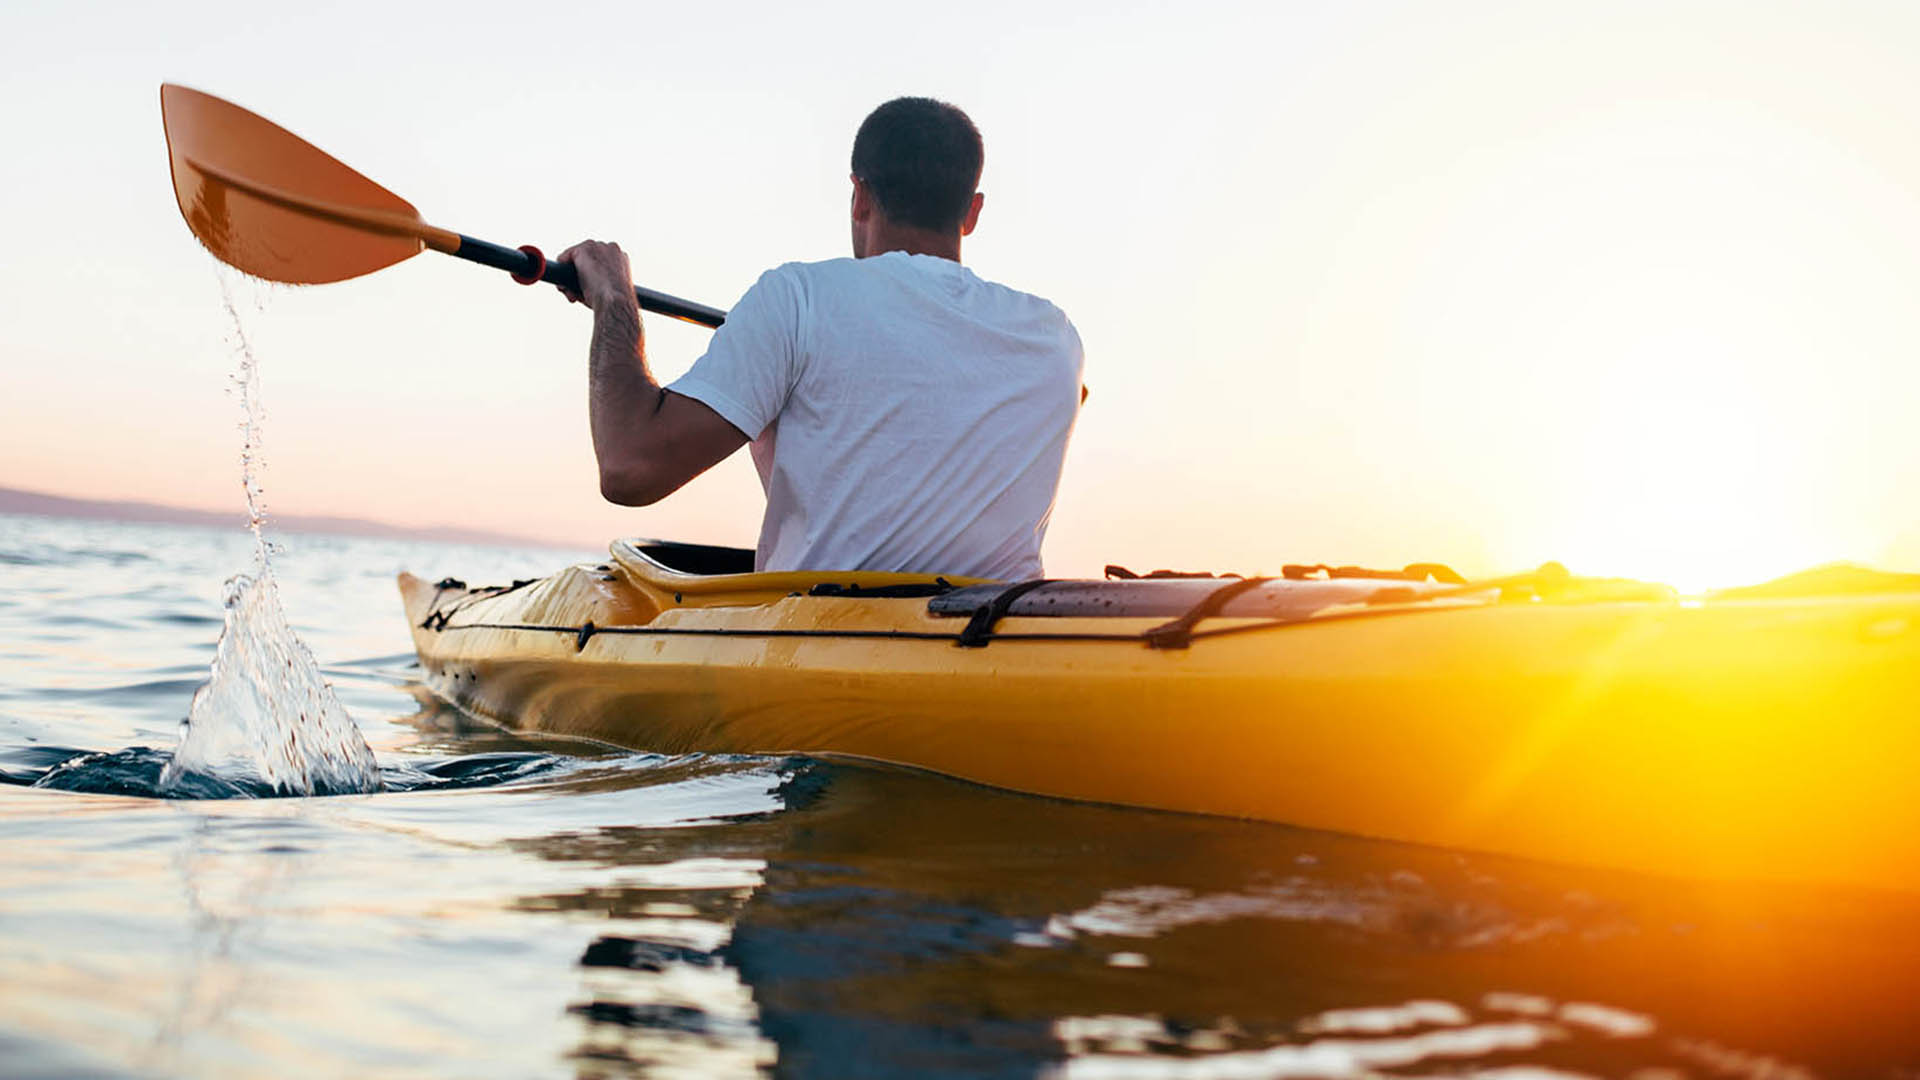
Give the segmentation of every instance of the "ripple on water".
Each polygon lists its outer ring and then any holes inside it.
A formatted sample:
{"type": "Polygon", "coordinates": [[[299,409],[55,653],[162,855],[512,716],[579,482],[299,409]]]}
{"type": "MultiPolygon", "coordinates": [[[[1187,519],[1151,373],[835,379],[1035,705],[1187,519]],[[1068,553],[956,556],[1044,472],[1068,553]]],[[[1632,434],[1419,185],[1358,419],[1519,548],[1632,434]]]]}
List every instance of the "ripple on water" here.
{"type": "MultiPolygon", "coordinates": [[[[283,797],[289,795],[284,789],[255,778],[188,773],[176,785],[161,782],[173,754],[168,750],[138,746],[110,752],[94,752],[62,747],[19,747],[0,753],[0,781],[44,789],[138,797],[192,800],[283,797]]],[[[491,787],[522,782],[577,766],[577,759],[555,754],[491,752],[437,760],[404,759],[381,768],[386,790],[399,792],[491,787]]]]}
{"type": "MultiPolygon", "coordinates": [[[[1050,1075],[1067,1080],[1261,1080],[1268,1078],[1323,1080],[1378,1076],[1382,1070],[1469,1062],[1538,1049],[1567,1037],[1554,1026],[1527,1021],[1494,1021],[1387,1034],[1369,1038],[1331,1037],[1248,1050],[1220,1049],[1232,1036],[1232,1029],[1176,1031],[1149,1017],[1066,1017],[1056,1023],[1055,1031],[1074,1056],[1050,1075]],[[1157,1047],[1163,1050],[1179,1049],[1213,1051],[1197,1057],[1143,1056],[1142,1051],[1157,1047]]],[[[1528,1067],[1524,1075],[1535,1078],[1584,1077],[1590,1074],[1528,1067]]]]}
{"type": "Polygon", "coordinates": [[[79,611],[47,612],[37,620],[42,628],[53,627],[65,630],[82,631],[90,630],[120,632],[129,629],[130,624],[120,619],[89,614],[79,611]]]}
{"type": "MultiPolygon", "coordinates": [[[[784,759],[734,755],[672,755],[620,753],[594,758],[540,751],[490,751],[440,758],[406,754],[381,765],[382,791],[400,793],[519,787],[538,782],[546,789],[582,796],[645,787],[656,818],[662,822],[722,818],[766,812],[785,807],[789,797],[802,803],[819,791],[825,780],[804,778],[816,766],[805,758],[784,759]]],[[[178,786],[162,780],[174,756],[171,750],[137,746],[106,752],[59,746],[24,745],[0,749],[0,782],[43,789],[161,799],[252,799],[290,797],[288,791],[256,778],[187,774],[178,786]]],[[[474,809],[450,807],[455,814],[474,809]]]]}
{"type": "Polygon", "coordinates": [[[152,613],[144,617],[146,622],[164,627],[203,628],[218,627],[221,623],[221,619],[214,615],[196,612],[163,611],[152,613]]]}
{"type": "MultiPolygon", "coordinates": [[[[1467,1076],[1548,1079],[1593,1076],[1589,1072],[1539,1065],[1495,1064],[1516,1054],[1550,1047],[1567,1059],[1607,1060],[1635,1050],[1622,1044],[1639,1042],[1638,1055],[1680,1063],[1688,1056],[1681,1042],[1669,1047],[1648,1043],[1658,1031],[1651,1017],[1588,1002],[1558,1002],[1535,995],[1496,992],[1483,995],[1476,1007],[1431,999],[1326,1010],[1295,1021],[1290,1038],[1268,1046],[1230,1019],[1214,1024],[1171,1024],[1153,1016],[1123,1015],[1069,1016],[1056,1021],[1055,1031],[1074,1058],[1051,1074],[1059,1078],[1202,1080],[1281,1077],[1317,1080],[1379,1075],[1381,1070],[1441,1066],[1452,1072],[1475,1061],[1483,1063],[1467,1076]]],[[[1650,1075],[1685,1075],[1651,1069],[1650,1075]]]]}
{"type": "Polygon", "coordinates": [[[17,745],[0,748],[0,782],[26,786],[33,785],[56,767],[67,761],[87,755],[88,751],[68,747],[41,745],[17,745]]]}
{"type": "Polygon", "coordinates": [[[169,678],[100,687],[57,687],[39,688],[33,691],[36,696],[51,700],[69,699],[111,704],[146,705],[160,699],[177,699],[184,703],[203,682],[198,678],[169,678]]]}

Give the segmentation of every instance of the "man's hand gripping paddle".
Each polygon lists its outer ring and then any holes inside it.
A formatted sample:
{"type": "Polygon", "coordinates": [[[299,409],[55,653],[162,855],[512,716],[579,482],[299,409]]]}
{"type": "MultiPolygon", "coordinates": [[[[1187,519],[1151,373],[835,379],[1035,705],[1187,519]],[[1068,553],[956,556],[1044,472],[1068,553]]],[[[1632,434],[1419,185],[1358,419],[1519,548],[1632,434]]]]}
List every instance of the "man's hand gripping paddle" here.
{"type": "MultiPolygon", "coordinates": [[[[506,271],[522,284],[550,283],[576,293],[580,285],[572,264],[548,261],[536,247],[506,248],[425,223],[411,204],[270,121],[217,97],[177,85],[162,84],[161,103],[174,187],[180,209],[193,234],[220,260],[259,278],[294,284],[320,284],[360,276],[398,263],[428,248],[506,271]]],[[[635,295],[642,309],[709,327],[720,326],[727,312],[637,286],[635,295]]]]}

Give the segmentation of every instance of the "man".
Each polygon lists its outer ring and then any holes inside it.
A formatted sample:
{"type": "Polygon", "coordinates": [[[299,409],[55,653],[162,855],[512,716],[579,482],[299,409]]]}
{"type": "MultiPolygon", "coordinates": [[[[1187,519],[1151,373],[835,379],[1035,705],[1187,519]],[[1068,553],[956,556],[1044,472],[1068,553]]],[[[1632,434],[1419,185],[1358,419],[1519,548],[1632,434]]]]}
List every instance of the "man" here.
{"type": "Polygon", "coordinates": [[[858,129],[852,153],[852,259],[786,264],[764,274],[731,311],[706,352],[681,379],[663,389],[648,368],[628,260],[617,245],[587,241],[562,253],[579,271],[580,299],[595,312],[590,359],[590,415],[603,496],[620,505],[651,505],[748,442],[768,500],[756,557],[757,569],[903,571],[1016,580],[1042,576],[1039,552],[1080,398],[1082,347],[1068,318],[1045,300],[982,280],[960,264],[961,239],[973,232],[984,200],[976,188],[984,159],[979,132],[960,109],[927,98],[899,98],[877,108],[858,129]]]}

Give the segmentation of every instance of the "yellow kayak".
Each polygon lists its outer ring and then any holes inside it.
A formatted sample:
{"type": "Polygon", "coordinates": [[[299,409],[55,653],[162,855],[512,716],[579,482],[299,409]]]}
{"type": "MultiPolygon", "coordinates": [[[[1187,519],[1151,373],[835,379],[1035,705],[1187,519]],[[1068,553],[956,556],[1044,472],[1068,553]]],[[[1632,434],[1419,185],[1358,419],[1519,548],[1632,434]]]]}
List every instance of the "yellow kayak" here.
{"type": "Polygon", "coordinates": [[[609,561],[499,588],[400,576],[416,647],[433,690],[471,712],[516,728],[584,736],[642,750],[801,754],[889,762],[1037,795],[1232,816],[1422,844],[1675,876],[1916,890],[1920,877],[1920,577],[1831,569],[1692,601],[1655,586],[1542,573],[1475,585],[1348,576],[1267,579],[1171,578],[1014,584],[878,573],[752,573],[750,551],[648,541],[616,541],[609,561]]]}

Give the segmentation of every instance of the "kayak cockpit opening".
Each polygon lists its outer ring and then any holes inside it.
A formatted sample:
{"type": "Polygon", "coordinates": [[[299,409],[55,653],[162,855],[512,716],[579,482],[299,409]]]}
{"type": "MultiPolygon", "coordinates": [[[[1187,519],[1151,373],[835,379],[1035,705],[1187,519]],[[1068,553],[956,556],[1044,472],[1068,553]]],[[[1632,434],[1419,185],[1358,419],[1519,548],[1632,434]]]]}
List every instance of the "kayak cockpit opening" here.
{"type": "Polygon", "coordinates": [[[703,576],[751,574],[755,571],[755,552],[751,549],[650,539],[636,539],[623,542],[648,559],[667,569],[683,574],[703,576]]]}

